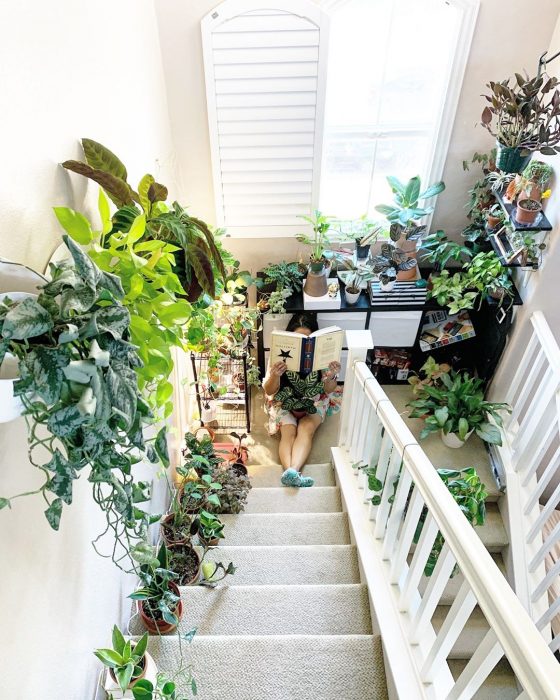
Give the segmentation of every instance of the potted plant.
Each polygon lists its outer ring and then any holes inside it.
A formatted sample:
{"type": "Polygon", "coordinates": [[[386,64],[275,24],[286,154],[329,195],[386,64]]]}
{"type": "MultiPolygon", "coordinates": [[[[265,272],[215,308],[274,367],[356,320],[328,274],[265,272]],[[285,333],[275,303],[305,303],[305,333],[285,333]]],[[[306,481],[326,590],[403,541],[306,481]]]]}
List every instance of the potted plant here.
{"type": "Polygon", "coordinates": [[[525,198],[532,199],[538,201],[542,199],[543,194],[547,189],[553,174],[553,169],[551,165],[542,161],[534,158],[523,171],[521,177],[521,188],[525,194],[525,198]]]}
{"type": "Polygon", "coordinates": [[[492,230],[497,229],[501,225],[504,220],[505,216],[502,207],[497,203],[492,205],[487,212],[487,222],[488,228],[492,230]]]}
{"type": "Polygon", "coordinates": [[[198,582],[200,575],[201,559],[195,548],[189,543],[173,544],[168,547],[169,565],[171,569],[177,576],[177,585],[182,586],[186,586],[198,582]]]}
{"type": "Polygon", "coordinates": [[[345,300],[348,305],[355,305],[358,301],[362,290],[361,286],[367,275],[367,273],[363,273],[357,270],[353,270],[346,278],[345,289],[345,300]]]}
{"type": "Polygon", "coordinates": [[[356,250],[356,260],[365,260],[368,258],[371,246],[375,243],[384,229],[383,225],[378,222],[372,221],[364,215],[356,220],[338,222],[338,229],[343,240],[351,240],[355,242],[356,250]]]}
{"type": "Polygon", "coordinates": [[[473,252],[466,247],[450,240],[442,230],[439,230],[429,235],[422,241],[422,248],[423,252],[422,259],[427,261],[433,264],[436,271],[442,271],[451,259],[461,263],[465,259],[470,259],[473,252]]]}
{"type": "Polygon", "coordinates": [[[296,239],[300,242],[305,244],[311,246],[310,261],[308,267],[307,278],[304,287],[304,291],[311,296],[324,296],[327,292],[327,280],[330,269],[329,254],[326,249],[330,242],[331,238],[329,234],[332,218],[324,215],[320,211],[316,210],[313,217],[302,216],[312,227],[312,237],[305,233],[296,235],[296,239]]]}
{"type": "Polygon", "coordinates": [[[379,275],[380,285],[382,291],[392,291],[396,281],[399,272],[413,270],[416,277],[417,262],[416,259],[410,257],[402,250],[389,243],[384,243],[381,247],[381,254],[372,258],[372,271],[379,275]]]}
{"type": "Polygon", "coordinates": [[[200,544],[205,548],[217,546],[219,544],[219,540],[223,538],[224,525],[215,514],[202,509],[196,521],[197,528],[200,544]]]}
{"type": "Polygon", "coordinates": [[[519,224],[530,225],[535,223],[537,217],[542,209],[541,203],[542,202],[526,198],[518,200],[516,210],[515,218],[519,224]]]}
{"type": "Polygon", "coordinates": [[[182,615],[183,608],[179,589],[176,582],[177,575],[170,567],[170,554],[166,545],[162,542],[155,556],[153,547],[145,543],[142,549],[136,548],[134,555],[135,559],[141,564],[138,573],[141,585],[129,597],[138,602],[139,614],[146,629],[153,634],[159,633],[163,634],[173,631],[177,626],[182,615]]]}
{"type": "Polygon", "coordinates": [[[222,562],[205,561],[202,565],[202,576],[201,585],[210,587],[214,587],[227,576],[235,574],[236,568],[231,561],[226,567],[222,562]],[[218,576],[218,572],[222,572],[221,576],[218,576]]]}
{"type": "Polygon", "coordinates": [[[432,287],[428,289],[428,298],[434,298],[441,307],[447,306],[450,314],[455,314],[464,309],[473,309],[479,292],[473,289],[473,285],[471,280],[467,273],[463,272],[456,272],[452,274],[447,270],[443,270],[436,276],[431,276],[432,287]]]}
{"type": "Polygon", "coordinates": [[[491,444],[501,445],[501,437],[500,428],[502,424],[501,412],[511,410],[507,404],[489,402],[484,399],[483,383],[481,379],[471,377],[468,373],[451,371],[440,376],[441,386],[424,386],[419,390],[418,397],[407,405],[413,408],[409,415],[414,418],[425,416],[425,426],[420,435],[421,440],[433,432],[440,432],[442,440],[446,446],[454,448],[462,447],[473,431],[483,440],[491,444]],[[489,423],[488,416],[493,419],[494,423],[489,423]]]}
{"type": "Polygon", "coordinates": [[[212,475],[214,480],[220,483],[222,487],[220,491],[219,505],[211,504],[207,507],[208,512],[219,514],[239,514],[244,510],[251,487],[251,483],[249,477],[222,466],[221,468],[216,468],[212,475]]]}
{"type": "Polygon", "coordinates": [[[176,544],[185,544],[190,542],[192,535],[197,531],[193,526],[193,519],[192,515],[186,512],[185,504],[185,500],[181,498],[181,490],[175,488],[172,494],[170,507],[168,513],[161,519],[160,528],[162,537],[166,544],[170,546],[176,544]]]}
{"type": "Polygon", "coordinates": [[[451,366],[446,363],[439,363],[430,355],[420,369],[419,374],[415,374],[409,377],[407,381],[412,387],[413,394],[417,396],[421,393],[424,386],[436,386],[440,383],[441,375],[451,372],[451,366]],[[425,375],[421,379],[420,374],[425,375]]]}
{"type": "Polygon", "coordinates": [[[346,255],[337,255],[337,259],[341,262],[345,269],[344,271],[339,270],[338,275],[345,286],[345,295],[346,303],[350,305],[356,304],[359,298],[362,288],[362,284],[366,282],[374,277],[373,271],[371,265],[363,262],[355,261],[346,255]]]}
{"type": "Polygon", "coordinates": [[[542,74],[531,78],[523,76],[517,73],[513,85],[509,79],[499,82],[490,82],[486,85],[490,90],[490,94],[484,96],[488,103],[482,112],[481,123],[496,139],[497,151],[497,167],[507,173],[517,173],[527,166],[534,151],[538,151],[546,155],[553,155],[559,151],[560,135],[560,94],[557,88],[558,80],[542,74]]]}
{"type": "Polygon", "coordinates": [[[304,377],[301,377],[299,373],[288,370],[285,375],[288,382],[287,386],[281,388],[274,396],[274,400],[279,402],[283,408],[293,413],[296,417],[300,418],[307,414],[315,414],[317,411],[314,400],[317,395],[323,393],[323,384],[317,371],[313,371],[304,377]]]}
{"type": "Polygon", "coordinates": [[[477,289],[482,293],[486,293],[498,299],[502,299],[507,294],[512,295],[513,283],[507,271],[496,254],[492,251],[485,253],[479,253],[465,266],[467,270],[467,275],[470,281],[471,285],[477,289]]]}
{"type": "Polygon", "coordinates": [[[112,632],[112,648],[101,648],[94,651],[94,655],[109,669],[110,676],[119,687],[123,693],[134,686],[145,675],[147,664],[147,651],[148,635],[147,631],[137,642],[126,641],[119,628],[115,625],[112,632]]]}

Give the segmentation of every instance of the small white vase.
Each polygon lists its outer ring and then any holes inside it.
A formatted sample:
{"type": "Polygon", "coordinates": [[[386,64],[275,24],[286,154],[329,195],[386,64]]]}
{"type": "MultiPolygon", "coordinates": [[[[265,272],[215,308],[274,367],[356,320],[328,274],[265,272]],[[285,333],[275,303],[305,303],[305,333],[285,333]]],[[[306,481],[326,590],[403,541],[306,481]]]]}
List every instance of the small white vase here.
{"type": "Polygon", "coordinates": [[[350,292],[346,287],[345,292],[345,299],[347,304],[349,305],[353,305],[357,303],[361,293],[361,289],[357,292],[350,292]]]}
{"type": "Polygon", "coordinates": [[[385,284],[380,280],[379,279],[380,286],[380,290],[383,292],[389,292],[393,290],[396,283],[396,280],[392,280],[385,284]]]}
{"type": "Polygon", "coordinates": [[[216,420],[217,412],[217,407],[214,401],[209,401],[202,404],[201,409],[201,421],[204,423],[210,423],[216,420]]]}
{"type": "Polygon", "coordinates": [[[442,429],[440,432],[442,442],[448,447],[455,449],[463,447],[466,442],[472,434],[473,430],[469,431],[466,436],[464,441],[459,438],[458,434],[454,433],[447,433],[446,435],[442,429]]]}

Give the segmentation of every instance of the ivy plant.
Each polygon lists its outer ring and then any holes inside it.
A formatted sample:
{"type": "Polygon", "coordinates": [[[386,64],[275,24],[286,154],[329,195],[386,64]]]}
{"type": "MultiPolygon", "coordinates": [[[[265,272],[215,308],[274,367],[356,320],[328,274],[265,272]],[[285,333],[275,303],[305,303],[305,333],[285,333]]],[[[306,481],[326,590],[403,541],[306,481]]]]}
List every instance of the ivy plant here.
{"type": "Polygon", "coordinates": [[[14,394],[21,398],[28,425],[30,462],[42,472],[44,479],[38,490],[0,499],[0,508],[9,506],[15,497],[41,493],[47,505],[45,514],[52,528],[58,530],[64,504],[72,504],[74,481],[85,472],[92,487],[93,497],[107,517],[106,531],[113,531],[116,538],[113,558],[116,562],[125,555],[117,553],[117,543],[121,542],[126,554],[134,541],[143,537],[146,527],[156,516],[149,516],[137,506],[150,497],[145,483],[134,483],[132,466],[145,457],[156,463],[159,458],[168,465],[165,430],[160,431],[153,445],[144,443],[142,427],[152,416],[137,387],[137,371],[142,363],[136,348],[130,341],[130,315],[123,303],[124,291],[118,278],[99,269],[67,235],[65,241],[73,260],[50,266],[52,278],[41,290],[37,300],[31,297],[15,302],[7,298],[0,305],[0,365],[7,351],[19,360],[19,378],[14,384],[14,394]]]}
{"type": "Polygon", "coordinates": [[[279,390],[274,397],[274,400],[281,403],[282,408],[291,411],[304,411],[310,414],[315,414],[317,410],[313,400],[319,394],[323,393],[324,386],[317,371],[314,371],[302,378],[298,372],[288,371],[285,374],[289,384],[279,390]]]}

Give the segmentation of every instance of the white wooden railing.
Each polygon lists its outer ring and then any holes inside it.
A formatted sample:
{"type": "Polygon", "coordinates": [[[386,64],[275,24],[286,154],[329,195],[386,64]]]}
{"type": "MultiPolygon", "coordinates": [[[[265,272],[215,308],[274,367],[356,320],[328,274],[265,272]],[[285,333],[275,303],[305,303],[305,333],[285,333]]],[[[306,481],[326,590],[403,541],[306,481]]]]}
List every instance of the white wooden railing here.
{"type": "Polygon", "coordinates": [[[333,460],[360,560],[383,641],[391,697],[404,699],[466,700],[472,697],[505,653],[522,688],[519,698],[535,700],[557,700],[560,686],[560,667],[535,625],[439,477],[435,469],[376,380],[363,361],[371,341],[362,330],[347,333],[349,355],[338,447],[333,448],[333,460]],[[447,664],[448,655],[477,604],[486,618],[489,629],[461,674],[455,682],[447,664]],[[441,628],[436,632],[430,621],[456,564],[463,576],[460,589],[441,628]],[[377,476],[384,484],[379,505],[372,505],[366,474],[355,467],[356,462],[377,467],[377,476]],[[445,543],[435,569],[426,586],[422,580],[425,564],[439,530],[444,535],[445,543]],[[424,508],[425,518],[419,541],[414,547],[414,535],[424,508]]]}
{"type": "Polygon", "coordinates": [[[560,350],[542,312],[538,311],[531,316],[530,334],[524,354],[518,363],[506,395],[500,400],[495,389],[491,399],[507,401],[513,409],[505,424],[504,445],[496,450],[505,474],[511,549],[511,565],[516,591],[554,652],[560,649],[560,530],[559,514],[556,509],[560,506],[560,350]]]}

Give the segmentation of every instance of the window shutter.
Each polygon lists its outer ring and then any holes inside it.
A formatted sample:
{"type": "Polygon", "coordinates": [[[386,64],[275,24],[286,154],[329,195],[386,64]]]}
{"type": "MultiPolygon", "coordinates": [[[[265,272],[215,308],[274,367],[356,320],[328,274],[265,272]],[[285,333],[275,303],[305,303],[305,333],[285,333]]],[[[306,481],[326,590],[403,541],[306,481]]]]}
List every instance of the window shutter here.
{"type": "Polygon", "coordinates": [[[231,236],[246,237],[289,236],[302,230],[302,223],[298,215],[309,214],[317,207],[321,161],[327,60],[328,16],[315,4],[307,0],[272,1],[266,0],[226,0],[202,20],[202,32],[211,152],[218,226],[226,227],[231,236]]]}

